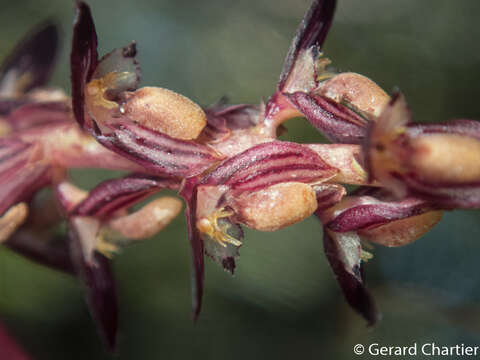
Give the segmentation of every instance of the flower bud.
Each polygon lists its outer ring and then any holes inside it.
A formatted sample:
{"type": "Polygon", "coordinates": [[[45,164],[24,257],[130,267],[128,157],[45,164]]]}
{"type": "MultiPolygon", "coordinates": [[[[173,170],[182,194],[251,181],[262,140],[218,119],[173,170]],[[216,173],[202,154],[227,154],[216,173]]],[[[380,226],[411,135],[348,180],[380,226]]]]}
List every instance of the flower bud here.
{"type": "Polygon", "coordinates": [[[409,194],[426,199],[443,208],[459,207],[464,208],[480,208],[480,123],[472,120],[457,120],[440,124],[411,124],[410,119],[410,114],[404,98],[399,94],[388,104],[376,123],[372,124],[366,148],[366,162],[370,173],[370,177],[380,181],[382,185],[388,188],[399,196],[409,194]]]}
{"type": "Polygon", "coordinates": [[[374,82],[368,78],[360,74],[347,72],[339,74],[321,84],[315,91],[316,94],[326,97],[338,103],[346,104],[355,110],[370,118],[375,118],[379,116],[384,107],[389,102],[389,96],[374,82]]]}
{"type": "Polygon", "coordinates": [[[428,211],[428,212],[418,215],[405,218],[400,220],[392,221],[386,224],[375,227],[359,230],[358,233],[362,239],[388,247],[394,247],[407,245],[415,241],[424,235],[435,225],[442,219],[442,211],[428,211]]]}
{"type": "Polygon", "coordinates": [[[288,226],[301,221],[313,214],[317,207],[317,201],[315,191],[308,184],[293,182],[287,182],[274,185],[259,191],[239,196],[235,201],[234,207],[238,215],[241,222],[254,229],[262,231],[274,231],[288,226]]]}
{"type": "Polygon", "coordinates": [[[433,134],[415,138],[410,141],[410,146],[412,153],[409,166],[420,178],[435,182],[444,183],[467,183],[478,182],[480,179],[480,141],[474,138],[453,134],[433,134]]]}
{"type": "MultiPolygon", "coordinates": [[[[190,140],[197,138],[206,124],[206,116],[201,107],[182,95],[166,89],[154,87],[146,87],[136,90],[140,80],[140,71],[136,57],[137,52],[135,42],[123,48],[114,50],[105,56],[97,63],[88,83],[76,84],[78,88],[85,87],[82,95],[89,114],[96,122],[102,133],[110,133],[109,125],[132,121],[147,128],[167,135],[175,139],[190,140]]],[[[78,97],[74,99],[74,111],[79,122],[83,124],[81,112],[83,107],[82,101],[78,97]]],[[[79,76],[75,73],[72,79],[79,76]]]]}
{"type": "Polygon", "coordinates": [[[163,175],[184,177],[203,172],[222,157],[213,148],[189,140],[196,139],[206,125],[206,115],[200,107],[189,99],[167,89],[148,87],[142,88],[133,92],[122,91],[134,82],[133,72],[110,72],[99,78],[93,79],[86,85],[85,94],[85,102],[89,115],[93,118],[100,133],[96,135],[99,142],[106,147],[123,156],[143,167],[163,175]]]}
{"type": "Polygon", "coordinates": [[[186,97],[167,89],[152,87],[145,87],[127,95],[127,100],[122,105],[120,111],[124,114],[138,123],[150,129],[161,132],[173,138],[185,140],[191,140],[197,138],[206,124],[206,116],[201,107],[186,97]]]}
{"type": "Polygon", "coordinates": [[[420,199],[412,198],[407,198],[400,201],[392,201],[380,190],[375,190],[370,194],[375,196],[348,196],[334,206],[318,214],[327,229],[335,233],[344,233],[355,234],[363,239],[386,246],[403,246],[415,241],[426,233],[441,220],[442,212],[435,209],[433,205],[420,199]]]}

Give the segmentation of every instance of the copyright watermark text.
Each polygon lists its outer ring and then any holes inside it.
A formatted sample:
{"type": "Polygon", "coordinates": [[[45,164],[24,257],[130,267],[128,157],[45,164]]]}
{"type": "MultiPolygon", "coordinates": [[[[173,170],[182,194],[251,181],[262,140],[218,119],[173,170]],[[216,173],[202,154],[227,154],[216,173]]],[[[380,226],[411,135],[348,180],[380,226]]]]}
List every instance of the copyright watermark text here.
{"type": "Polygon", "coordinates": [[[431,342],[420,344],[414,343],[407,346],[387,346],[376,343],[368,344],[370,345],[356,344],[353,348],[354,354],[359,355],[367,354],[374,356],[413,356],[417,355],[432,356],[480,356],[480,346],[472,346],[463,344],[451,345],[447,346],[431,342]]]}

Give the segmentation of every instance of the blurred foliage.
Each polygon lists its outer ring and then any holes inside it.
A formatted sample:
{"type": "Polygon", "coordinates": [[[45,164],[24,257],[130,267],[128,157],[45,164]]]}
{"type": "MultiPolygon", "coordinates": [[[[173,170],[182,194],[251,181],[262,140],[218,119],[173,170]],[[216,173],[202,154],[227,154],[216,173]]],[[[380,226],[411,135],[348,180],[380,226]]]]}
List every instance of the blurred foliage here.
{"type": "MultiPolygon", "coordinates": [[[[480,343],[480,275],[477,267],[480,248],[480,212],[448,212],[441,223],[420,241],[401,249],[374,248],[375,258],[366,265],[368,282],[384,315],[378,327],[370,329],[346,306],[323,255],[320,225],[313,219],[276,233],[248,232],[234,279],[209,261],[207,265],[205,307],[197,325],[192,324],[190,313],[190,254],[183,218],[179,218],[158,236],[128,249],[115,260],[121,312],[120,359],[192,358],[204,359],[289,358],[318,359],[322,358],[351,359],[353,344],[409,345],[429,341],[447,345],[480,343]]],[[[305,0],[261,0],[225,1],[148,0],[124,1],[91,1],[102,53],[137,39],[143,71],[143,84],[162,86],[180,92],[202,104],[209,104],[226,94],[233,103],[255,103],[272,93],[293,34],[310,2],[305,0]]],[[[324,49],[337,68],[362,73],[372,78],[388,91],[397,86],[405,93],[416,121],[439,121],[462,117],[480,119],[478,101],[480,77],[480,29],[477,24],[480,4],[477,0],[450,1],[444,0],[413,1],[340,0],[335,21],[324,49]]],[[[36,265],[2,248],[0,254],[0,316],[35,359],[108,359],[98,340],[77,283],[71,278],[36,265]]],[[[29,28],[48,16],[56,20],[63,30],[64,46],[52,84],[69,89],[68,57],[74,1],[56,0],[17,0],[2,3],[0,43],[0,56],[4,56],[29,28]]],[[[289,132],[285,138],[303,142],[323,141],[303,119],[287,122],[289,132]]],[[[73,177],[79,185],[90,187],[113,174],[107,172],[75,171],[73,177]]]]}

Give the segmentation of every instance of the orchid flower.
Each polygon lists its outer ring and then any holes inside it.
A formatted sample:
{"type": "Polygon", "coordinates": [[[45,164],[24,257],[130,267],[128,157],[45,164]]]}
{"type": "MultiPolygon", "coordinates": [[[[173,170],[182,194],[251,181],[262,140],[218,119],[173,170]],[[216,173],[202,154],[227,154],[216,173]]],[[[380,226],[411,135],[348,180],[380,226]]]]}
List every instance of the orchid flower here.
{"type": "Polygon", "coordinates": [[[4,131],[0,140],[0,243],[38,263],[79,277],[85,286],[87,301],[93,316],[97,321],[101,335],[109,349],[115,349],[117,327],[114,282],[108,258],[132,241],[150,237],[169,223],[181,211],[181,202],[177,199],[166,197],[155,200],[140,210],[129,214],[128,208],[143,198],[139,193],[147,195],[165,187],[178,188],[178,181],[149,180],[146,175],[107,182],[95,192],[90,193],[89,201],[81,202],[87,194],[66,181],[67,170],[73,168],[102,168],[133,171],[144,169],[108,150],[78,126],[73,119],[70,100],[61,92],[43,87],[51,71],[57,45],[57,32],[54,25],[47,24],[26,37],[1,66],[0,122],[4,131]],[[53,229],[67,217],[72,227],[71,236],[59,236],[53,229]],[[55,197],[42,201],[35,197],[36,193],[44,187],[52,187],[55,197]],[[98,233],[85,234],[83,222],[97,224],[90,227],[98,229],[98,233]],[[112,190],[119,202],[97,203],[107,198],[112,190]],[[89,222],[92,211],[96,217],[89,222]]]}
{"type": "MultiPolygon", "coordinates": [[[[43,66],[16,67],[17,61],[7,61],[0,84],[16,101],[3,105],[2,121],[10,132],[0,140],[0,214],[0,237],[8,246],[44,263],[77,275],[84,284],[91,312],[107,345],[114,349],[117,329],[117,309],[113,277],[109,265],[109,258],[134,241],[154,235],[170,222],[182,210],[180,200],[171,196],[155,199],[136,212],[129,212],[132,206],[165,188],[176,191],[186,204],[187,235],[192,249],[192,270],[193,316],[197,320],[202,306],[205,254],[233,275],[244,235],[242,227],[268,232],[279,230],[313,216],[319,218],[324,230],[323,242],[327,259],[348,303],[372,325],[379,319],[377,308],[365,285],[365,262],[373,257],[361,245],[369,243],[392,247],[406,245],[418,239],[440,221],[443,210],[480,208],[480,127],[478,121],[462,119],[442,124],[414,124],[403,96],[398,93],[391,97],[373,81],[360,74],[336,71],[323,53],[323,45],[333,20],[336,0],[315,0],[302,21],[291,44],[275,92],[265,103],[231,105],[225,100],[204,108],[186,97],[167,89],[152,86],[140,87],[140,70],[135,42],[100,57],[97,50],[98,39],[91,11],[86,3],[77,1],[71,53],[72,100],[64,99],[60,102],[32,101],[18,90],[26,91],[42,82],[37,80],[28,85],[19,82],[28,71],[39,72],[33,79],[42,79],[47,70],[43,66]],[[52,186],[60,209],[55,224],[64,219],[70,230],[53,251],[54,238],[37,245],[35,235],[49,237],[48,231],[36,234],[32,223],[36,213],[31,198],[44,186],[52,186]],[[88,193],[66,181],[65,172],[74,167],[96,167],[127,170],[131,175],[102,183],[88,193]],[[332,143],[323,144],[300,144],[276,139],[282,123],[302,115],[332,143]],[[348,194],[347,185],[359,187],[348,194]]],[[[35,47],[24,45],[19,54],[35,47]]]]}

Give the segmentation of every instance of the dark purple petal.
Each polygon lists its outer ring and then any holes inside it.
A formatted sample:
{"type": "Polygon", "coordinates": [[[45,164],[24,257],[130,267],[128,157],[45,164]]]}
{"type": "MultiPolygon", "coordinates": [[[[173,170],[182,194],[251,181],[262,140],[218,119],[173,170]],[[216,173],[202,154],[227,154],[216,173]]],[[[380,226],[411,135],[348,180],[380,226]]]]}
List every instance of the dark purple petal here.
{"type": "Polygon", "coordinates": [[[120,179],[109,180],[102,183],[95,188],[89,193],[88,197],[75,207],[70,214],[73,216],[91,216],[97,219],[108,218],[117,211],[124,208],[128,208],[148,196],[164,188],[173,189],[178,189],[179,183],[174,180],[150,177],[145,177],[140,176],[131,176],[120,179]]]}
{"type": "MultiPolygon", "coordinates": [[[[85,122],[85,118],[84,105],[85,101],[84,96],[84,88],[91,78],[97,66],[98,61],[97,44],[97,37],[95,27],[89,6],[85,2],[76,1],[76,15],[73,30],[72,47],[70,57],[72,92],[72,105],[75,118],[82,128],[85,122]]],[[[91,124],[87,123],[88,128],[91,124]]]]}
{"type": "Polygon", "coordinates": [[[361,143],[367,134],[367,121],[359,115],[345,106],[322,96],[312,95],[302,92],[295,92],[294,94],[284,94],[307,119],[312,125],[316,128],[328,139],[333,142],[339,143],[356,144],[361,143]]]}
{"type": "Polygon", "coordinates": [[[360,202],[355,206],[350,207],[342,212],[324,226],[328,229],[337,232],[344,232],[355,231],[369,227],[381,225],[390,222],[421,214],[432,209],[432,205],[420,199],[413,198],[410,198],[395,202],[382,202],[378,201],[368,204],[363,204],[360,202]]]}
{"type": "Polygon", "coordinates": [[[203,294],[204,278],[204,245],[196,226],[197,192],[197,187],[193,181],[187,182],[182,189],[181,194],[186,201],[186,210],[185,210],[188,238],[191,246],[192,254],[192,308],[194,321],[197,320],[201,310],[203,294]]]}
{"type": "Polygon", "coordinates": [[[125,121],[120,124],[114,124],[110,125],[113,133],[100,135],[96,136],[98,141],[111,150],[143,166],[151,172],[161,176],[171,176],[182,177],[193,176],[201,173],[209,168],[222,159],[214,150],[209,147],[190,141],[175,139],[159,132],[147,128],[132,122],[125,121]]]}
{"type": "Polygon", "coordinates": [[[17,360],[29,360],[31,359],[16,342],[8,333],[2,323],[0,323],[0,359],[17,360]]]}
{"type": "Polygon", "coordinates": [[[68,247],[68,238],[64,236],[60,237],[54,237],[47,239],[42,238],[39,234],[35,234],[33,231],[29,231],[25,229],[21,229],[9,238],[4,244],[6,246],[16,252],[35,262],[48,267],[71,274],[73,274],[74,270],[68,247]]]}
{"type": "Polygon", "coordinates": [[[92,261],[87,261],[80,238],[78,230],[71,226],[70,229],[70,251],[72,260],[78,276],[84,287],[87,304],[93,318],[96,323],[100,336],[110,351],[114,351],[116,347],[117,330],[118,322],[118,309],[116,296],[115,283],[108,259],[96,252],[94,252],[92,261]]]}
{"type": "Polygon", "coordinates": [[[334,273],[347,301],[353,309],[363,316],[370,326],[375,324],[379,317],[374,300],[364,284],[364,276],[361,261],[361,247],[359,238],[347,237],[343,238],[341,234],[337,237],[332,236],[330,232],[326,230],[323,237],[325,253],[334,273]]]}
{"type": "Polygon", "coordinates": [[[56,25],[46,22],[35,29],[24,38],[9,55],[0,66],[0,94],[13,85],[15,92],[25,93],[37,87],[45,85],[48,81],[52,72],[57,55],[58,47],[58,31],[56,25]]]}
{"type": "Polygon", "coordinates": [[[24,105],[11,112],[7,119],[13,130],[21,130],[54,123],[59,122],[71,121],[70,112],[71,110],[69,105],[64,102],[48,102],[44,103],[33,103],[24,105]]]}
{"type": "Polygon", "coordinates": [[[39,189],[47,185],[50,181],[50,173],[51,169],[49,166],[37,161],[39,155],[37,150],[34,145],[25,143],[20,141],[6,138],[0,140],[0,215],[4,213],[8,208],[16,203],[23,201],[28,201],[33,194],[39,189]]]}
{"type": "Polygon", "coordinates": [[[278,125],[287,120],[300,115],[294,105],[284,97],[286,93],[302,92],[309,93],[319,85],[319,76],[325,72],[325,67],[331,62],[327,59],[321,59],[322,54],[320,49],[331,25],[336,5],[336,0],[319,0],[314,1],[298,28],[287,55],[279,81],[277,85],[277,90],[267,102],[265,106],[265,123],[272,133],[278,125]]]}
{"type": "Polygon", "coordinates": [[[229,185],[233,190],[244,191],[254,191],[282,182],[294,181],[299,182],[309,182],[328,179],[334,176],[338,171],[324,162],[321,157],[307,147],[299,144],[279,141],[272,141],[255,146],[223,162],[202,181],[203,184],[214,185],[229,185]]]}
{"type": "Polygon", "coordinates": [[[297,30],[287,55],[283,68],[277,88],[281,91],[294,66],[300,51],[305,50],[313,46],[322,47],[332,22],[336,5],[336,0],[315,0],[305,15],[297,30]]]}

